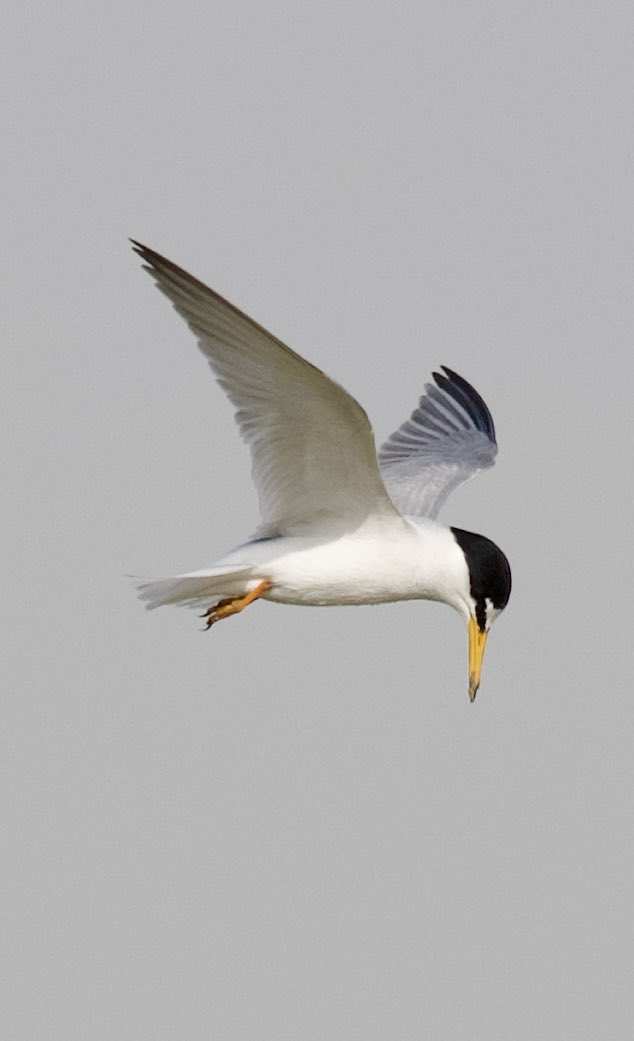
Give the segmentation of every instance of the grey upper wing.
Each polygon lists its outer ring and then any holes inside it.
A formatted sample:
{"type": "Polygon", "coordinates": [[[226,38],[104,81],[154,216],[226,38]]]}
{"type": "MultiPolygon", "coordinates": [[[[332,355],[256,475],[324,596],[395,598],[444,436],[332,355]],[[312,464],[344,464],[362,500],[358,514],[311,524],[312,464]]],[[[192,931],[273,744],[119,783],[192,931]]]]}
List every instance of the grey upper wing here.
{"type": "Polygon", "coordinates": [[[442,366],[444,374],[433,373],[434,384],[426,384],[425,391],[410,419],[390,436],[377,454],[384,482],[395,505],[404,515],[435,517],[451,492],[478,472],[493,465],[497,452],[495,429],[491,414],[483,399],[469,383],[449,368],[442,366]]]}
{"type": "Polygon", "coordinates": [[[379,471],[373,434],[364,410],[349,393],[235,307],[175,264],[139,243],[133,244],[159,287],[194,332],[216,378],[236,408],[236,420],[252,455],[252,474],[259,498],[261,518],[259,536],[354,528],[369,515],[395,515],[379,471]]]}

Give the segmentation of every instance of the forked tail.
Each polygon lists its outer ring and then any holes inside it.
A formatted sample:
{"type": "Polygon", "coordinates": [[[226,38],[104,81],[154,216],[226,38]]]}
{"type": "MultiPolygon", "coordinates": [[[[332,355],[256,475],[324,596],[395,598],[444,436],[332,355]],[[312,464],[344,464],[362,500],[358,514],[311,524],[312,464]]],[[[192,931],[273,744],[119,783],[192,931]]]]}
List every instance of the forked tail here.
{"type": "Polygon", "coordinates": [[[244,595],[248,588],[248,576],[252,569],[250,565],[221,565],[206,570],[167,578],[141,581],[137,583],[140,599],[144,601],[148,610],[167,605],[174,605],[198,608],[207,608],[226,598],[236,597],[244,595]]]}

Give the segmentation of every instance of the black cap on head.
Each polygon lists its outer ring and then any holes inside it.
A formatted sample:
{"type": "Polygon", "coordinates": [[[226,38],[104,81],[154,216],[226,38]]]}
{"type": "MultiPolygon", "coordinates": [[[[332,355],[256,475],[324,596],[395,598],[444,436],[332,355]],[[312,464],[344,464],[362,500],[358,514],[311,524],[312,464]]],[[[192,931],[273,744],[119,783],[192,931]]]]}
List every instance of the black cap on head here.
{"type": "Polygon", "coordinates": [[[509,563],[503,552],[490,539],[452,526],[451,530],[466,559],[470,577],[470,592],[476,606],[476,619],[480,629],[484,631],[486,624],[486,600],[490,601],[495,609],[502,610],[508,602],[511,590],[511,572],[509,563]]]}

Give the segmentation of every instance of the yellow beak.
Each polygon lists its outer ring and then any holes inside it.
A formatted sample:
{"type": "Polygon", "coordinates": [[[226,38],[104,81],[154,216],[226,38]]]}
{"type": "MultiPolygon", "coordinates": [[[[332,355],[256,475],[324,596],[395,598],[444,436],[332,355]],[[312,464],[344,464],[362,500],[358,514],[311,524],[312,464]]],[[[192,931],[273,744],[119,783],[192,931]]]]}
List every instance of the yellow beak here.
{"type": "Polygon", "coordinates": [[[475,618],[471,617],[468,624],[469,644],[469,697],[471,702],[474,702],[480,683],[484,653],[488,635],[488,631],[481,631],[475,618]]]}

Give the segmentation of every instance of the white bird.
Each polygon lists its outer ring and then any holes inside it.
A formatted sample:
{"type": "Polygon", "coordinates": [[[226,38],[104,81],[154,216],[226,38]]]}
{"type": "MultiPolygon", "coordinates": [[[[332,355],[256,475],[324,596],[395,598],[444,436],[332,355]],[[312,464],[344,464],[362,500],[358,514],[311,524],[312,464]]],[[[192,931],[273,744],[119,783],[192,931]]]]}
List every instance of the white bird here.
{"type": "Polygon", "coordinates": [[[497,451],[494,424],[486,404],[469,383],[448,368],[434,375],[411,418],[392,434],[377,455],[370,421],[359,403],[339,385],[197,279],[134,239],[132,244],[159,287],[192,330],[216,378],[235,407],[236,421],[252,455],[252,475],[259,499],[261,522],[253,537],[204,570],[140,584],[140,595],[150,609],[171,603],[202,608],[207,627],[244,609],[258,598],[281,603],[316,606],[369,604],[412,599],[440,600],[457,610],[467,624],[469,640],[469,697],[473,701],[479,686],[488,629],[510,599],[511,573],[505,554],[486,537],[438,524],[435,517],[451,491],[494,462],[497,451]]]}

